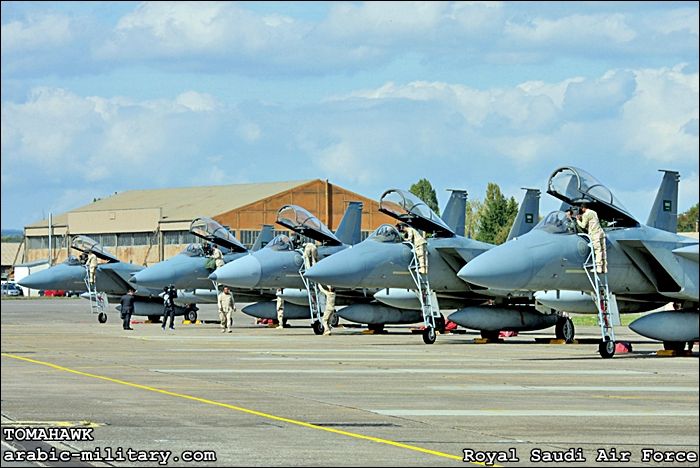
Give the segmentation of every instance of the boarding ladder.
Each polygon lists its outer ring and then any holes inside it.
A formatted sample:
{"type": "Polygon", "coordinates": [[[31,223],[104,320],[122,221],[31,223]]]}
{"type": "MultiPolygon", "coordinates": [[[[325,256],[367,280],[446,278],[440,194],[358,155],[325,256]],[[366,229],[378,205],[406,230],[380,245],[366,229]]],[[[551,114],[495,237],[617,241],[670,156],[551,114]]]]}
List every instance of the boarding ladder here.
{"type": "Polygon", "coordinates": [[[619,311],[615,295],[609,292],[607,273],[598,273],[596,263],[595,251],[593,247],[593,242],[589,235],[585,234],[578,234],[587,241],[589,248],[589,254],[583,266],[592,288],[593,288],[593,298],[595,302],[598,313],[598,321],[601,333],[601,342],[599,346],[599,353],[604,358],[611,358],[615,352],[615,343],[614,326],[620,325],[619,311]]]}
{"type": "Polygon", "coordinates": [[[435,342],[437,324],[441,317],[439,307],[436,296],[431,289],[428,275],[420,273],[420,265],[414,244],[408,241],[403,242],[411,247],[412,257],[408,268],[412,278],[417,288],[424,324],[423,339],[426,344],[431,344],[435,342]]]}
{"type": "Polygon", "coordinates": [[[105,293],[97,293],[96,284],[94,284],[90,281],[89,266],[85,264],[85,274],[84,281],[89,297],[91,313],[97,314],[99,323],[105,323],[107,318],[106,313],[107,302],[105,293]]]}
{"type": "Polygon", "coordinates": [[[302,262],[299,271],[300,276],[307,292],[310,312],[311,326],[316,334],[323,334],[322,321],[322,306],[320,298],[321,294],[320,293],[319,285],[305,277],[306,267],[306,259],[304,259],[302,253],[302,262]]]}

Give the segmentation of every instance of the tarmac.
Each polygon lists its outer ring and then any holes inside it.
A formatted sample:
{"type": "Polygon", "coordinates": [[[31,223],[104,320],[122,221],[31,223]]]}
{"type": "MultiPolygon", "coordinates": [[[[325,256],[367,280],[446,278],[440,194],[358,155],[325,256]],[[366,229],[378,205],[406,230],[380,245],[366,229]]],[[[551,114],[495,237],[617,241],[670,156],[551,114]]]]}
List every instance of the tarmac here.
{"type": "MultiPolygon", "coordinates": [[[[698,462],[653,461],[666,457],[698,454],[698,352],[686,357],[657,356],[661,344],[644,339],[623,326],[616,329],[618,340],[632,341],[633,351],[604,361],[593,344],[537,344],[534,337],[552,337],[553,330],[521,334],[496,344],[475,344],[476,333],[439,335],[436,344],[427,345],[407,327],[389,327],[389,334],[365,335],[360,328],[339,328],[330,336],[315,336],[303,320],[284,330],[255,326],[251,318],[236,312],[234,333],[222,334],[215,322],[184,326],[179,318],[175,331],[163,332],[158,324],[134,323],[132,331],[123,331],[117,311],[111,310],[107,324],[98,324],[84,299],[46,299],[42,300],[2,300],[1,309],[3,466],[66,466],[56,462],[27,463],[7,460],[19,453],[91,451],[105,458],[111,449],[112,461],[73,457],[71,466],[471,466],[493,461],[498,466],[697,466],[698,462]],[[13,433],[16,439],[29,433],[25,429],[45,427],[88,428],[93,440],[49,441],[9,440],[7,428],[24,429],[13,433]],[[600,461],[600,453],[610,454],[628,451],[630,463],[600,461]],[[129,450],[132,457],[155,457],[152,461],[120,460],[115,455],[129,450]],[[575,458],[579,461],[545,463],[546,456],[575,458]],[[168,451],[166,464],[155,462],[156,451],[168,451]],[[643,463],[643,452],[652,458],[643,463]],[[466,448],[470,461],[463,461],[466,448]],[[187,457],[206,461],[184,461],[187,457]]],[[[201,308],[200,319],[216,320],[216,310],[210,305],[201,308]]],[[[579,327],[577,337],[596,338],[597,327],[579,327]]]]}

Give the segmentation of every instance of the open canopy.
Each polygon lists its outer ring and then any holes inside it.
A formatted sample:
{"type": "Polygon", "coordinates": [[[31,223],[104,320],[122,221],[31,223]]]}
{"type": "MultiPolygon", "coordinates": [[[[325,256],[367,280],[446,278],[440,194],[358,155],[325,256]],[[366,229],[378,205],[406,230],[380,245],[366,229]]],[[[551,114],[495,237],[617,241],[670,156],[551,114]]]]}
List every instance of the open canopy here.
{"type": "Polygon", "coordinates": [[[87,253],[93,252],[98,258],[113,263],[120,261],[113,255],[104,249],[104,247],[93,239],[87,236],[79,235],[74,237],[71,243],[71,247],[76,250],[87,253]]]}
{"type": "Polygon", "coordinates": [[[605,220],[619,227],[632,227],[640,224],[616,198],[609,189],[589,173],[579,168],[573,167],[563,167],[554,171],[549,179],[547,192],[568,204],[575,205],[585,202],[596,212],[601,220],[605,220]]]}
{"type": "Polygon", "coordinates": [[[328,245],[342,245],[342,242],[315,216],[305,209],[296,205],[284,205],[278,212],[276,223],[281,225],[299,234],[328,245]]]}
{"type": "Polygon", "coordinates": [[[379,211],[384,213],[415,228],[443,237],[452,237],[456,235],[453,230],[446,225],[442,219],[438,216],[419,198],[410,192],[397,189],[391,189],[384,192],[380,198],[379,211]]]}
{"type": "Polygon", "coordinates": [[[227,229],[214,220],[206,217],[201,217],[193,220],[190,227],[190,232],[196,236],[235,252],[247,252],[247,248],[237,240],[235,236],[227,229]]]}

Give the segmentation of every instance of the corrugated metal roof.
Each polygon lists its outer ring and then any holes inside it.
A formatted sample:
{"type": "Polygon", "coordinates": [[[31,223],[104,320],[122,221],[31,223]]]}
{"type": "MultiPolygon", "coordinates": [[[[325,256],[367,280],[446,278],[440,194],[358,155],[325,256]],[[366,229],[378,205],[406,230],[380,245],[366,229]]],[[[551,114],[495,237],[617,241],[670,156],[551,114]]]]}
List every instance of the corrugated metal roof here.
{"type": "Polygon", "coordinates": [[[11,266],[15,261],[20,262],[22,261],[23,250],[23,243],[13,242],[2,242],[1,247],[1,261],[3,266],[11,266]]]}
{"type": "MultiPolygon", "coordinates": [[[[211,186],[172,188],[128,191],[116,194],[89,204],[71,211],[76,212],[102,211],[147,208],[161,208],[162,220],[166,221],[191,220],[198,216],[205,216],[212,217],[311,182],[317,179],[308,180],[211,186]]],[[[54,216],[54,224],[65,223],[68,217],[65,213],[54,216]]],[[[48,219],[32,224],[26,227],[43,227],[48,225],[48,219]]]]}

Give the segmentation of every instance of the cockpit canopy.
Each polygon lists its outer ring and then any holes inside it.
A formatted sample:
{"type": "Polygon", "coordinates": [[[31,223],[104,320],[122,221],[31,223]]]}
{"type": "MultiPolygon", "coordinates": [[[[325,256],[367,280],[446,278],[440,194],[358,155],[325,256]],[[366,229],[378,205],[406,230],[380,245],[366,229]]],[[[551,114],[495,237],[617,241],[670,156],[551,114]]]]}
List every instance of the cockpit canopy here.
{"type": "Polygon", "coordinates": [[[552,211],[539,222],[532,230],[541,230],[555,234],[576,233],[575,220],[573,219],[568,219],[564,211],[552,211]]]}
{"type": "Polygon", "coordinates": [[[214,220],[206,217],[200,217],[193,220],[190,227],[190,232],[196,236],[235,252],[247,252],[247,248],[237,240],[235,236],[226,228],[214,220]]]}
{"type": "Polygon", "coordinates": [[[276,223],[281,225],[299,234],[328,245],[342,245],[342,243],[329,228],[315,216],[305,209],[296,205],[284,205],[278,212],[276,223]]]}
{"type": "Polygon", "coordinates": [[[437,236],[446,237],[452,237],[456,235],[453,230],[419,198],[410,192],[397,189],[391,189],[384,192],[380,198],[379,211],[380,211],[417,229],[432,233],[437,236]]]}
{"type": "Polygon", "coordinates": [[[589,173],[579,168],[573,167],[563,167],[558,169],[550,176],[548,184],[548,193],[571,205],[577,205],[583,202],[587,202],[591,208],[597,213],[600,220],[604,220],[619,227],[634,227],[640,224],[615,197],[609,189],[589,173]]]}
{"type": "Polygon", "coordinates": [[[71,243],[71,247],[76,250],[86,253],[93,252],[98,258],[113,263],[120,261],[113,255],[104,249],[104,247],[93,239],[87,236],[79,235],[74,237],[71,243]]]}
{"type": "Polygon", "coordinates": [[[375,231],[368,236],[367,240],[371,240],[376,242],[385,243],[399,243],[403,242],[403,237],[399,232],[396,227],[388,224],[384,224],[379,226],[375,231]]]}
{"type": "Polygon", "coordinates": [[[270,249],[276,251],[293,251],[294,247],[292,242],[288,236],[284,235],[277,235],[263,248],[270,249]]]}

